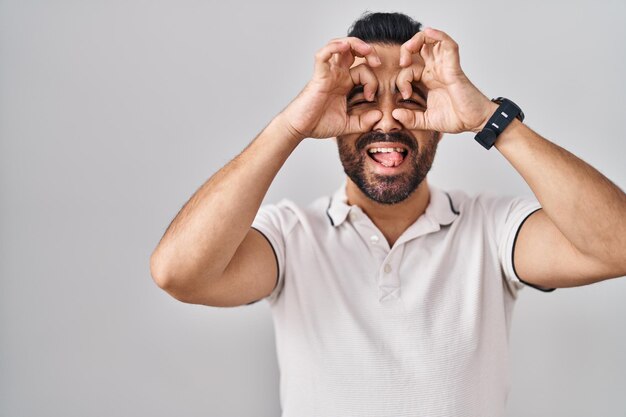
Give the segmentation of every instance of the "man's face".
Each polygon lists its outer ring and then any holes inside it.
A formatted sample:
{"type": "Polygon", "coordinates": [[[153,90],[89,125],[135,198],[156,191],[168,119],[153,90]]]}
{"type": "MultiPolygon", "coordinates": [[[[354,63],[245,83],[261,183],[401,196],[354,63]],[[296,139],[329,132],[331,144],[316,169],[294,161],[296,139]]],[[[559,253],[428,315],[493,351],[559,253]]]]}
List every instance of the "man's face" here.
{"type": "MultiPolygon", "coordinates": [[[[413,94],[410,99],[404,100],[398,90],[395,80],[401,69],[399,65],[400,45],[390,45],[373,44],[382,62],[381,66],[372,69],[378,81],[378,88],[375,99],[371,102],[366,101],[361,87],[357,86],[348,94],[347,109],[349,115],[356,115],[375,109],[382,112],[382,117],[373,127],[370,132],[341,136],[337,138],[340,159],[347,175],[368,198],[383,204],[394,204],[403,201],[416,190],[431,168],[440,136],[438,132],[418,130],[408,130],[398,121],[392,117],[392,111],[397,108],[425,111],[426,99],[423,87],[414,83],[413,94]]],[[[357,58],[354,65],[362,63],[363,59],[357,58]]]]}

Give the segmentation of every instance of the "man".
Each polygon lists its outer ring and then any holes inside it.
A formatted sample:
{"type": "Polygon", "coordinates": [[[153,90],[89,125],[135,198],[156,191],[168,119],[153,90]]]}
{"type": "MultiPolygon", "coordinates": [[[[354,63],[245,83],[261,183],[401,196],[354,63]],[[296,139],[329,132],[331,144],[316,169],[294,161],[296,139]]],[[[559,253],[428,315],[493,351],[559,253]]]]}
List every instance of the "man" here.
{"type": "Polygon", "coordinates": [[[152,256],[151,271],[159,286],[181,301],[214,306],[238,306],[266,298],[272,307],[281,375],[281,403],[284,416],[502,416],[508,390],[507,349],[512,307],[518,290],[527,284],[542,290],[583,285],[626,274],[626,195],[594,168],[524,126],[521,110],[509,100],[490,101],[471,83],[460,68],[458,46],[446,33],[430,28],[420,31],[420,24],[403,14],[367,14],[353,24],[348,37],[333,40],[317,52],[313,77],[299,95],[236,157],[198,190],[173,221],[152,256]],[[477,132],[477,140],[487,148],[496,147],[528,183],[537,199],[469,196],[461,192],[445,192],[428,184],[426,177],[443,133],[477,132]],[[306,138],[336,138],[341,161],[347,176],[345,187],[303,209],[288,201],[259,208],[274,177],[295,147],[306,138]]]}

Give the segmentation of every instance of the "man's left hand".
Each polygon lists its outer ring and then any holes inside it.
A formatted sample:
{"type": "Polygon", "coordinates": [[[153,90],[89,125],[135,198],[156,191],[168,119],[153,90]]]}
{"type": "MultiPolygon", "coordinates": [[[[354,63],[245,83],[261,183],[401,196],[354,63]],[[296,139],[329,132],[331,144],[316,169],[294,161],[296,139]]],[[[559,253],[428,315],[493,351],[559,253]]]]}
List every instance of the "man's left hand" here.
{"type": "Polygon", "coordinates": [[[451,133],[470,131],[479,132],[498,106],[492,102],[473,85],[461,69],[457,43],[444,32],[431,28],[427,28],[415,35],[401,46],[400,59],[401,72],[398,76],[396,83],[404,98],[410,97],[412,90],[412,83],[421,83],[427,91],[426,111],[418,111],[406,109],[394,109],[393,116],[409,129],[430,130],[451,133]]]}

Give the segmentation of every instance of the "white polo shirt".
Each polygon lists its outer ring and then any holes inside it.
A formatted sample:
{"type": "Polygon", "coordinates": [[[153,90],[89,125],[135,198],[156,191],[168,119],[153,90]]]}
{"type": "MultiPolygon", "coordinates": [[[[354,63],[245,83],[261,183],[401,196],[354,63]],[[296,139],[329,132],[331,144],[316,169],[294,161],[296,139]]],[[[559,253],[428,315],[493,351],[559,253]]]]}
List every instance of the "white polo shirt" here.
{"type": "Polygon", "coordinates": [[[512,260],[515,239],[522,222],[541,206],[535,199],[481,195],[472,198],[460,191],[446,193],[430,185],[430,202],[424,214],[406,230],[391,249],[382,234],[359,207],[346,205],[345,184],[331,197],[322,197],[304,209],[287,200],[260,209],[252,226],[265,235],[275,251],[279,273],[277,286],[268,298],[274,322],[280,375],[280,394],[283,417],[498,417],[503,415],[509,386],[508,341],[512,310],[518,290],[524,286],[515,273],[512,260]]]}

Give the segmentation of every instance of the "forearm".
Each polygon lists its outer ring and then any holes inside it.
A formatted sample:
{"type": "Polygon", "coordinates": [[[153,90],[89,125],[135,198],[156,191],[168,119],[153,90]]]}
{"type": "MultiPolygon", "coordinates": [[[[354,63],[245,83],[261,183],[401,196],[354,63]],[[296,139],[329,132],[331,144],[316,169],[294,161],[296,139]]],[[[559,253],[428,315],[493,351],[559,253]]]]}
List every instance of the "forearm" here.
{"type": "Polygon", "coordinates": [[[200,187],[180,211],[169,226],[154,252],[151,259],[151,269],[156,280],[179,283],[183,281],[208,279],[219,276],[225,269],[248,232],[256,214],[271,183],[279,170],[301,139],[297,138],[284,126],[279,116],[268,125],[243,152],[216,173],[200,187]]]}
{"type": "Polygon", "coordinates": [[[522,176],[538,199],[548,217],[578,251],[606,263],[623,269],[626,262],[626,194],[599,172],[588,164],[566,150],[541,137],[516,119],[500,136],[494,145],[522,176]]]}

